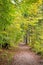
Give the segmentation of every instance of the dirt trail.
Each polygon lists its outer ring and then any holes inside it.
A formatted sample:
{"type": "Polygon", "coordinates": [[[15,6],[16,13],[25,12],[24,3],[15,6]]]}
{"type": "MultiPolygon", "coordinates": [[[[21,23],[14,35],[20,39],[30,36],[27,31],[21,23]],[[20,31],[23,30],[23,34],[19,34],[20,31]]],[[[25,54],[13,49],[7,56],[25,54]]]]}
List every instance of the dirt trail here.
{"type": "Polygon", "coordinates": [[[19,50],[18,51],[15,55],[13,59],[14,60],[12,60],[10,65],[43,65],[43,62],[40,62],[40,57],[38,56],[29,49],[31,48],[25,45],[21,44],[19,46],[19,50]]]}

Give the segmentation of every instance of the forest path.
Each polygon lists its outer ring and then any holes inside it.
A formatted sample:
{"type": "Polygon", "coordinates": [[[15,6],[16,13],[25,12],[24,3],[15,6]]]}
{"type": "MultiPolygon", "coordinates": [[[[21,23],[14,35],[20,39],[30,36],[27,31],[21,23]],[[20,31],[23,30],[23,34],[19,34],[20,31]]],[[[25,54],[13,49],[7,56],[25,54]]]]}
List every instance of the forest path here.
{"type": "Polygon", "coordinates": [[[19,47],[19,49],[15,55],[13,59],[14,60],[12,60],[10,65],[43,65],[43,63],[41,63],[40,57],[30,50],[30,47],[26,46],[27,45],[20,44],[19,47]]]}

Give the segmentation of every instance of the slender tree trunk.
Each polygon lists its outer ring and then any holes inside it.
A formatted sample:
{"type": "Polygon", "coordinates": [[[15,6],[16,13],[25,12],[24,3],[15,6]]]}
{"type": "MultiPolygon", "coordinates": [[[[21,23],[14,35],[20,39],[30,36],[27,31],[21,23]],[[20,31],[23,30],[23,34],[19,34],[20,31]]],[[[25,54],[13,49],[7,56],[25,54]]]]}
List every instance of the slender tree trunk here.
{"type": "Polygon", "coordinates": [[[26,32],[26,36],[25,40],[26,46],[28,43],[28,36],[26,32]]]}

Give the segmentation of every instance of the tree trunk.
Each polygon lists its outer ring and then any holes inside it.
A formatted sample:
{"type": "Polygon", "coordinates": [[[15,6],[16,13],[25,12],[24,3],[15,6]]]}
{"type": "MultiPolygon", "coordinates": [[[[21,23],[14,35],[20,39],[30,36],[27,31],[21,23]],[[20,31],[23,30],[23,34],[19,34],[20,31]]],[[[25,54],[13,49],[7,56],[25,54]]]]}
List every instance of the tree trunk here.
{"type": "Polygon", "coordinates": [[[26,36],[25,40],[26,46],[28,43],[28,37],[26,32],[26,36]]]}

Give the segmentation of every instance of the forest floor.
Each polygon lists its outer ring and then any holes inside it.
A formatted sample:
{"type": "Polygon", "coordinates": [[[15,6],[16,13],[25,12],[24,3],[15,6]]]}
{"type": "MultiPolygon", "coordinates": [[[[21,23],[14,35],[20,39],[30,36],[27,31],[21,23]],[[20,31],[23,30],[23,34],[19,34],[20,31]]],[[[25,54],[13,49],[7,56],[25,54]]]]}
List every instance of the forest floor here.
{"type": "Polygon", "coordinates": [[[22,44],[20,44],[18,49],[17,47],[17,51],[16,49],[14,50],[15,49],[11,50],[6,50],[0,51],[0,65],[43,65],[43,58],[40,57],[40,56],[33,52],[32,51],[30,47],[26,45],[22,44]]]}

